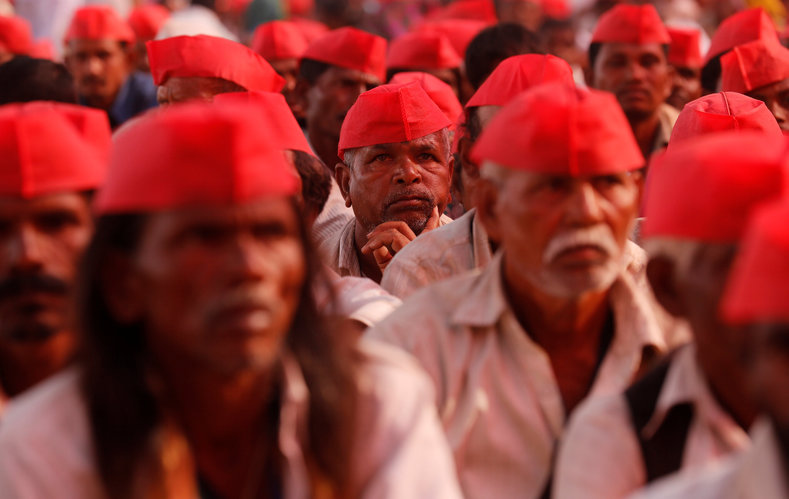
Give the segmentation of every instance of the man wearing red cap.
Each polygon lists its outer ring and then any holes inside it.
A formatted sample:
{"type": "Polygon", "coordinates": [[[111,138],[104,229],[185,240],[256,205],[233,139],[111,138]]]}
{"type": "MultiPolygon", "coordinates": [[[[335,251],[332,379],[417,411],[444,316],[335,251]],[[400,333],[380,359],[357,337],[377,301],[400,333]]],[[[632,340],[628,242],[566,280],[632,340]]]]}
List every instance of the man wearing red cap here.
{"type": "Polygon", "coordinates": [[[30,24],[24,18],[17,16],[8,16],[0,15],[0,64],[3,64],[17,55],[28,55],[33,47],[33,42],[30,24]]]}
{"type": "Polygon", "coordinates": [[[299,60],[307,48],[308,44],[306,39],[296,24],[288,21],[272,21],[258,26],[255,30],[251,44],[252,50],[261,55],[286,82],[282,91],[290,107],[295,110],[296,101],[295,90],[298,74],[298,68],[299,60]]]}
{"type": "Polygon", "coordinates": [[[671,145],[666,153],[652,160],[641,234],[649,254],[647,273],[652,289],[664,308],[690,325],[695,343],[682,348],[622,394],[592,400],[577,411],[568,427],[557,462],[555,497],[624,498],[647,483],[681,470],[698,469],[720,458],[749,447],[748,431],[757,413],[745,385],[746,373],[740,354],[741,331],[723,324],[718,313],[723,287],[739,245],[750,211],[763,202],[779,198],[787,177],[782,162],[785,147],[783,139],[753,131],[730,131],[693,138],[671,145]]]}
{"type": "Polygon", "coordinates": [[[667,28],[671,40],[668,57],[668,63],[674,68],[674,76],[670,94],[666,102],[681,111],[687,103],[702,96],[701,81],[700,77],[702,62],[700,40],[701,35],[700,31],[693,29],[667,28]]]}
{"type": "Polygon", "coordinates": [[[642,154],[646,157],[667,144],[678,111],[664,102],[670,94],[672,76],[667,59],[670,36],[652,5],[634,5],[620,4],[602,15],[594,31],[589,52],[589,70],[587,81],[591,87],[612,92],[617,98],[624,111],[642,154]]]}
{"type": "Polygon", "coordinates": [[[70,320],[70,307],[78,260],[91,234],[93,225],[90,207],[91,192],[101,184],[107,159],[82,135],[95,126],[104,128],[92,132],[92,141],[106,152],[109,145],[110,130],[104,113],[82,107],[49,103],[0,105],[0,155],[4,158],[0,165],[0,325],[0,412],[7,397],[14,397],[64,368],[70,362],[76,346],[76,335],[70,320]]]}
{"type": "Polygon", "coordinates": [[[390,42],[387,60],[387,80],[391,80],[392,76],[400,72],[417,71],[429,73],[449,85],[457,96],[461,99],[462,81],[463,77],[461,71],[462,57],[458,55],[448,38],[439,32],[417,31],[404,34],[390,42]]]}
{"type": "Polygon", "coordinates": [[[644,252],[627,240],[639,207],[643,159],[614,97],[604,92],[577,90],[553,83],[530,90],[507,104],[484,130],[473,152],[483,167],[476,213],[499,252],[485,268],[430,285],[410,297],[398,310],[368,332],[369,337],[391,342],[414,354],[436,383],[438,409],[454,454],[464,495],[469,498],[539,497],[548,486],[555,446],[567,417],[584,397],[616,393],[628,385],[655,357],[684,339],[663,328],[643,280],[644,252]]]}
{"type": "Polygon", "coordinates": [[[129,13],[127,20],[135,35],[136,69],[145,72],[150,72],[146,48],[146,43],[151,40],[155,39],[158,32],[170,15],[170,11],[162,5],[149,3],[137,6],[129,13]]]}
{"type": "Polygon", "coordinates": [[[170,497],[359,497],[363,498],[460,497],[450,455],[433,408],[431,384],[407,356],[383,345],[360,344],[342,330],[333,328],[316,310],[312,290],[323,279],[297,204],[298,181],[278,144],[273,144],[247,106],[187,104],[137,119],[116,137],[109,176],[96,201],[97,222],[80,277],[77,316],[84,342],[78,368],[64,372],[9,409],[0,430],[0,497],[170,497]]]}
{"type": "Polygon", "coordinates": [[[139,113],[156,105],[156,89],[148,75],[134,71],[135,61],[133,46],[135,39],[133,32],[126,22],[122,20],[114,10],[107,6],[91,6],[78,9],[74,14],[65,37],[65,63],[74,76],[78,94],[82,104],[107,111],[111,126],[115,128],[139,113]]]}

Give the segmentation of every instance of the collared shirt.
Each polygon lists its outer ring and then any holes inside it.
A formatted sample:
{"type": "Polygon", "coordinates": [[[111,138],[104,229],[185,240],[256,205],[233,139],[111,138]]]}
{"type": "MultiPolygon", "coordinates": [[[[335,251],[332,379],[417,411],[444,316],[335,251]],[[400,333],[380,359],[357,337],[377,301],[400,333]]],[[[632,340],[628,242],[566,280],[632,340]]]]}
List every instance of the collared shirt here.
{"type": "MultiPolygon", "coordinates": [[[[554,495],[556,499],[584,497],[613,499],[626,497],[646,484],[646,476],[640,446],[631,421],[629,409],[624,394],[588,400],[576,412],[570,422],[559,452],[554,481],[554,495]]],[[[683,453],[681,470],[698,469],[722,457],[747,448],[751,442],[749,436],[715,400],[695,358],[695,346],[688,345],[677,352],[671,361],[652,416],[643,429],[644,437],[649,438],[656,432],[671,408],[684,403],[692,403],[694,412],[683,453]]]]}
{"type": "Polygon", "coordinates": [[[783,499],[789,498],[789,487],[783,465],[784,459],[773,427],[765,418],[755,423],[751,432],[752,444],[749,449],[713,463],[703,470],[690,470],[668,477],[631,496],[634,499],[783,499]]]}
{"type": "MultiPolygon", "coordinates": [[[[367,336],[400,346],[418,359],[436,385],[436,404],[452,450],[464,494],[469,499],[486,498],[536,497],[543,491],[550,474],[555,443],[563,431],[566,415],[563,400],[547,352],[524,331],[504,294],[501,275],[502,254],[498,254],[486,267],[429,286],[412,295],[397,311],[368,331],[367,336]]],[[[618,393],[630,383],[644,360],[641,353],[649,349],[664,352],[681,340],[664,334],[656,318],[653,297],[628,271],[623,271],[612,287],[609,295],[615,323],[614,336],[590,390],[590,396],[618,393]]]]}
{"type": "MultiPolygon", "coordinates": [[[[430,383],[412,359],[397,350],[363,341],[359,347],[365,359],[358,378],[359,393],[358,420],[355,429],[358,433],[351,463],[353,497],[382,498],[461,498],[450,454],[431,401],[434,397],[430,383]]],[[[19,499],[38,499],[52,497],[63,499],[96,499],[104,497],[94,457],[87,411],[79,385],[79,373],[71,369],[54,377],[10,405],[0,429],[0,497],[19,499]]],[[[282,481],[285,498],[306,498],[312,496],[310,475],[307,461],[303,453],[308,411],[309,391],[297,363],[287,355],[283,365],[284,380],[280,414],[279,448],[284,460],[282,481]]],[[[184,473],[187,480],[195,474],[184,473]]]]}
{"type": "MultiPolygon", "coordinates": [[[[129,75],[120,89],[111,107],[107,112],[111,127],[114,129],[121,125],[128,120],[148,109],[158,106],[156,94],[156,87],[150,74],[139,72],[134,72],[129,75]]],[[[80,97],[80,103],[86,106],[84,98],[80,97]]]]}
{"type": "Polygon", "coordinates": [[[353,210],[345,205],[345,201],[339,186],[334,178],[332,178],[330,194],[322,210],[316,219],[312,229],[313,237],[322,255],[328,254],[333,243],[338,235],[350,220],[354,219],[354,215],[353,210]]]}
{"type": "Polygon", "coordinates": [[[476,214],[476,209],[471,209],[465,214],[445,226],[422,234],[395,255],[386,268],[380,285],[394,295],[403,299],[427,285],[486,265],[492,258],[490,243],[485,230],[476,214]]]}
{"type": "Polygon", "coordinates": [[[652,149],[652,152],[659,151],[667,146],[675,123],[679,115],[679,111],[671,105],[662,103],[658,111],[659,121],[659,125],[652,149]]]}
{"type": "Polygon", "coordinates": [[[329,278],[332,288],[331,292],[321,288],[315,290],[316,300],[320,311],[326,316],[335,316],[346,317],[357,321],[369,327],[379,322],[401,305],[401,300],[385,291],[382,287],[370,279],[348,276],[341,277],[329,268],[324,268],[329,278]],[[330,300],[332,294],[334,299],[333,304],[330,300]]]}
{"type": "MultiPolygon", "coordinates": [[[[367,277],[362,272],[355,240],[355,230],[356,220],[355,217],[348,221],[341,231],[328,244],[324,246],[324,256],[328,265],[341,276],[367,277]]],[[[439,226],[443,226],[453,221],[445,215],[441,215],[439,222],[439,226]]]]}

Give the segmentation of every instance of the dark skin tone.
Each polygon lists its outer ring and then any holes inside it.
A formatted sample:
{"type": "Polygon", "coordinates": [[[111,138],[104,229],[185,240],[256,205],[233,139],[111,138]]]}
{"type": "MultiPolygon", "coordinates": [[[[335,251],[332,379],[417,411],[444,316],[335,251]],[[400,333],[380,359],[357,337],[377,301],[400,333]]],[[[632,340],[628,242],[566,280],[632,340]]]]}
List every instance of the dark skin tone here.
{"type": "Polygon", "coordinates": [[[282,59],[268,61],[274,70],[285,79],[285,85],[281,92],[285,97],[288,104],[291,109],[296,116],[303,114],[303,110],[298,106],[298,101],[295,92],[298,76],[298,60],[294,58],[282,59]]]}
{"type": "Polygon", "coordinates": [[[789,78],[751,91],[747,95],[755,99],[763,101],[767,107],[775,117],[779,125],[784,132],[789,132],[789,78]]]}
{"type": "Polygon", "coordinates": [[[230,92],[246,91],[244,88],[231,82],[217,78],[205,77],[170,77],[163,84],[157,87],[157,100],[160,107],[164,107],[173,104],[190,101],[197,101],[212,102],[214,97],[219,94],[230,92]]]}
{"type": "Polygon", "coordinates": [[[675,68],[673,81],[671,89],[671,93],[666,102],[681,111],[685,104],[701,97],[702,93],[701,81],[700,77],[701,73],[701,68],[695,68],[676,66],[675,68]]]}
{"type": "Polygon", "coordinates": [[[101,109],[108,110],[112,105],[121,87],[135,66],[136,62],[133,47],[124,48],[121,43],[113,40],[83,40],[79,39],[70,41],[66,47],[65,64],[74,77],[77,93],[86,100],[87,105],[101,109]]]}

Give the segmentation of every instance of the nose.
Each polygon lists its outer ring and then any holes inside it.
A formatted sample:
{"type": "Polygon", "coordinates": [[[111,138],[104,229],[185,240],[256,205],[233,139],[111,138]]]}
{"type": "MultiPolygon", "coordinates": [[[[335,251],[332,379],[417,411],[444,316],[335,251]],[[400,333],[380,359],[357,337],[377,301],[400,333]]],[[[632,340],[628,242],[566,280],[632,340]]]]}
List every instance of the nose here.
{"type": "Polygon", "coordinates": [[[8,255],[10,268],[20,271],[27,271],[40,269],[43,265],[42,256],[42,247],[41,235],[29,224],[26,223],[19,226],[11,241],[9,241],[9,251],[8,255]]]}
{"type": "Polygon", "coordinates": [[[586,226],[593,225],[602,221],[602,209],[598,193],[592,184],[586,180],[578,184],[573,190],[567,204],[566,218],[568,223],[573,226],[586,226]]]}
{"type": "Polygon", "coordinates": [[[227,257],[231,271],[232,280],[235,283],[261,280],[265,277],[267,265],[266,264],[265,251],[260,244],[252,234],[243,233],[235,236],[231,242],[227,257]]]}
{"type": "Polygon", "coordinates": [[[787,110],[777,102],[777,98],[776,100],[771,101],[768,107],[775,118],[779,124],[783,124],[786,120],[787,110]]]}
{"type": "Polygon", "coordinates": [[[646,74],[645,70],[641,64],[636,61],[631,61],[627,66],[627,74],[628,80],[635,80],[640,81],[644,79],[646,74]]]}
{"type": "Polygon", "coordinates": [[[100,58],[96,57],[91,57],[86,60],[85,68],[88,73],[95,76],[100,76],[103,72],[103,64],[100,58]]]}
{"type": "Polygon", "coordinates": [[[421,182],[421,174],[418,165],[414,162],[407,158],[398,163],[396,168],[393,179],[397,184],[415,184],[421,182]]]}

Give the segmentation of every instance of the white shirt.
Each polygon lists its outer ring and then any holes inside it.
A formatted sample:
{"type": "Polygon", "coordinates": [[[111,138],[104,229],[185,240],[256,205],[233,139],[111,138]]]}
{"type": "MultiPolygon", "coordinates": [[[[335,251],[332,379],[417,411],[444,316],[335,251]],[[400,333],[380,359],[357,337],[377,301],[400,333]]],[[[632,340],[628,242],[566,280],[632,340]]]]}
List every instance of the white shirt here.
{"type": "Polygon", "coordinates": [[[371,279],[348,276],[341,277],[329,268],[324,268],[331,283],[335,309],[331,309],[330,293],[320,289],[315,290],[317,305],[323,315],[346,317],[357,321],[369,327],[383,319],[396,309],[402,303],[400,299],[389,294],[371,279]]]}
{"type": "Polygon", "coordinates": [[[321,254],[325,256],[338,235],[350,220],[354,218],[353,210],[345,205],[345,202],[338,184],[332,177],[330,194],[322,210],[316,219],[314,223],[312,231],[313,237],[316,242],[321,254]]]}

